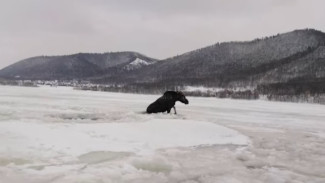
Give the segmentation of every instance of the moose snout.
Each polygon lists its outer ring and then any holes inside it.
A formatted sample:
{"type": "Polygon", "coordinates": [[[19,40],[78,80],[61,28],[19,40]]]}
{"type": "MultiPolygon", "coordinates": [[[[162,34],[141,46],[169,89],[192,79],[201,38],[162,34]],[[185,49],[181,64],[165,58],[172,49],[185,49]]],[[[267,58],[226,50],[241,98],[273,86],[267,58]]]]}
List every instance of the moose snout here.
{"type": "Polygon", "coordinates": [[[184,102],[186,105],[189,104],[189,101],[186,99],[184,102]]]}

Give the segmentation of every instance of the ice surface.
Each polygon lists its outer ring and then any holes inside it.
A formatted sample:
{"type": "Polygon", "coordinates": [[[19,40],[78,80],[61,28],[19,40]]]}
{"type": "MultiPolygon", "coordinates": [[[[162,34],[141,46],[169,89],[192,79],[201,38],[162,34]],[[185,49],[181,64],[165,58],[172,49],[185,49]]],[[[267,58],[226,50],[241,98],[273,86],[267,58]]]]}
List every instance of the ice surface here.
{"type": "Polygon", "coordinates": [[[150,154],[159,149],[173,147],[189,147],[201,145],[227,144],[246,145],[249,141],[246,137],[231,129],[220,126],[212,123],[173,119],[168,121],[161,119],[157,119],[149,121],[136,123],[132,122],[118,123],[59,124],[30,123],[18,122],[1,122],[1,130],[5,135],[1,136],[3,142],[6,146],[0,146],[0,152],[8,152],[8,156],[21,157],[26,157],[37,160],[40,158],[43,160],[50,159],[50,160],[63,155],[70,156],[72,155],[76,157],[81,154],[94,151],[99,151],[103,150],[117,152],[133,152],[137,154],[150,154]]]}
{"type": "Polygon", "coordinates": [[[321,105],[304,104],[207,98],[189,98],[191,105],[176,104],[178,115],[168,114],[144,114],[146,106],[160,96],[152,95],[137,95],[73,90],[65,87],[47,87],[31,88],[0,86],[0,183],[35,183],[52,182],[56,183],[75,182],[182,182],[259,183],[298,182],[325,183],[325,106],[321,105]]]}

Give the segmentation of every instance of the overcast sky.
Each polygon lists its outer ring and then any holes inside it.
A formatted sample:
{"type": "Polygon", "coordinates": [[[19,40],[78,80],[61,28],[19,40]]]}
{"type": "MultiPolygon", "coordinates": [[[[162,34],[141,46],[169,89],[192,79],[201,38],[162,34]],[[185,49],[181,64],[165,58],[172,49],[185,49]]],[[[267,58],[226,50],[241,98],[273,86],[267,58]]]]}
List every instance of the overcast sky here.
{"type": "Polygon", "coordinates": [[[312,28],[325,31],[325,0],[0,0],[0,69],[24,58],[41,55],[59,55],[83,52],[136,51],[151,57],[162,59],[213,44],[217,42],[249,40],[259,37],[267,36],[290,31],[295,29],[312,28]]]}

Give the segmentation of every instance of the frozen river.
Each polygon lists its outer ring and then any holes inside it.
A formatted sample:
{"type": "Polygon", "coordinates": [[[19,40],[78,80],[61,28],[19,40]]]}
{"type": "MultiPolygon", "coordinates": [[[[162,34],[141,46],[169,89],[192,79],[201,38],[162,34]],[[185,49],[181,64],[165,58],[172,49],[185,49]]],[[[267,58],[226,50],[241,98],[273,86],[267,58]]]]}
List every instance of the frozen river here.
{"type": "Polygon", "coordinates": [[[66,87],[41,87],[35,88],[0,86],[0,183],[78,183],[145,182],[230,183],[283,183],[287,182],[298,183],[325,183],[325,105],[305,104],[258,101],[234,100],[210,98],[189,98],[190,105],[176,104],[178,114],[144,114],[146,107],[160,96],[152,95],[142,95],[84,91],[79,91],[66,87]]]}

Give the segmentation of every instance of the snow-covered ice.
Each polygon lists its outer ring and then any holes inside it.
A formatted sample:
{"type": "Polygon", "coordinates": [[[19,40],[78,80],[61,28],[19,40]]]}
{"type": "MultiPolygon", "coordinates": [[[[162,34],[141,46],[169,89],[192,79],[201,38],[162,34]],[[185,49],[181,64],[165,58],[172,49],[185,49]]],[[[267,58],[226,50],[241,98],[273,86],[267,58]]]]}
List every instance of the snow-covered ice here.
{"type": "Polygon", "coordinates": [[[185,182],[256,183],[300,182],[321,183],[325,182],[325,106],[321,105],[239,100],[208,98],[188,98],[191,105],[176,104],[178,115],[170,114],[144,114],[146,107],[159,96],[155,95],[137,95],[73,90],[67,87],[41,87],[35,88],[0,86],[0,183],[36,183],[51,182],[55,183],[76,182],[185,182]]]}

